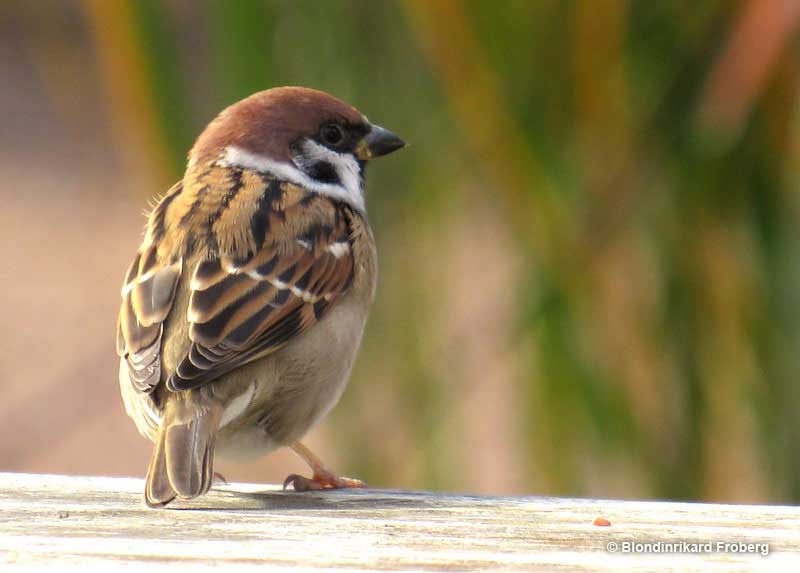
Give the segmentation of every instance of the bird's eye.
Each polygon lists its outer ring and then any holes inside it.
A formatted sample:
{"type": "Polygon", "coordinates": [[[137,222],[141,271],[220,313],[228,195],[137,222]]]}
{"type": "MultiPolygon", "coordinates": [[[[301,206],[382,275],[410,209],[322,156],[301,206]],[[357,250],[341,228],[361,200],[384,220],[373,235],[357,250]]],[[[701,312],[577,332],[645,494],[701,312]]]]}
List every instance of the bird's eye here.
{"type": "Polygon", "coordinates": [[[345,135],[342,127],[336,124],[331,123],[323,125],[320,131],[320,136],[323,142],[329,145],[337,145],[343,141],[345,135]]]}

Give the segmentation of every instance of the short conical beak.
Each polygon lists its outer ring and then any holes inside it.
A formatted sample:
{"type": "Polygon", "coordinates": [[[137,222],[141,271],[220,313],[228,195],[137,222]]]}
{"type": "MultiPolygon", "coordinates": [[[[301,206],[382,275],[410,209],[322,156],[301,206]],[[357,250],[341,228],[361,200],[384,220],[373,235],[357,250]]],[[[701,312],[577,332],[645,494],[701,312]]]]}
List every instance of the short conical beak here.
{"type": "Polygon", "coordinates": [[[384,128],[374,124],[371,129],[358,145],[355,151],[357,157],[362,160],[367,160],[389,154],[406,146],[406,142],[392,132],[384,128]]]}

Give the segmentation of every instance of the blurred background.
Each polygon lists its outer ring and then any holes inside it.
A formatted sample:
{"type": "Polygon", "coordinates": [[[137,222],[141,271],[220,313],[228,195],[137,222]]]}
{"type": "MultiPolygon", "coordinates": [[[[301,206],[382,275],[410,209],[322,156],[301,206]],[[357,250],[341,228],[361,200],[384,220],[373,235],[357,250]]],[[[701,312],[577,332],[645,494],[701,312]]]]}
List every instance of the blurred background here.
{"type": "MultiPolygon", "coordinates": [[[[0,266],[0,470],[142,476],[151,450],[126,416],[118,392],[114,334],[122,277],[139,243],[148,203],[181,176],[186,151],[207,122],[226,105],[268,86],[299,84],[329,91],[408,139],[412,147],[369,168],[368,203],[382,261],[378,294],[352,381],[339,406],[310,436],[309,443],[335,469],[376,486],[498,493],[790,503],[800,501],[800,137],[798,25],[800,3],[793,0],[688,1],[422,0],[375,2],[128,0],[0,2],[0,234],[5,259],[0,266]]],[[[228,479],[275,482],[305,467],[290,452],[280,452],[248,465],[218,467],[228,479]]]]}

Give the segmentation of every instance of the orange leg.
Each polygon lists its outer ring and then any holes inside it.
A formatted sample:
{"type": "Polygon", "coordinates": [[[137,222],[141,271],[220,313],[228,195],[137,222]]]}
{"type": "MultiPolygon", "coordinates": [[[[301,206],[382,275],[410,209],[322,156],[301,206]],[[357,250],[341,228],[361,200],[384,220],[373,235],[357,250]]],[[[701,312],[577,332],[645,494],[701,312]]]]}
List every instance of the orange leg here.
{"type": "Polygon", "coordinates": [[[295,474],[289,475],[284,482],[283,487],[285,491],[292,484],[294,491],[303,491],[346,488],[362,488],[367,486],[363,481],[357,479],[338,476],[323,466],[322,461],[305,446],[301,442],[296,442],[291,447],[309,466],[313,472],[313,476],[309,478],[295,474]]]}

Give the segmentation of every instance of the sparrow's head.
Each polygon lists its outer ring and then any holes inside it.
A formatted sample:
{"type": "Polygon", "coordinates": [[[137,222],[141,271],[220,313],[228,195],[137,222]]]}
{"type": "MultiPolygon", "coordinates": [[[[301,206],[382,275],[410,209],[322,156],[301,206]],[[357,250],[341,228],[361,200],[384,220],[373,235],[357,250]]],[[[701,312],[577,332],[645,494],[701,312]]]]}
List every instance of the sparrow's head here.
{"type": "Polygon", "coordinates": [[[219,114],[201,134],[189,154],[189,167],[215,161],[268,173],[346,202],[364,211],[363,185],[364,167],[368,160],[388,154],[405,146],[405,142],[392,132],[371,123],[356,109],[324,92],[300,87],[282,87],[259,92],[232,105],[219,114]]]}

